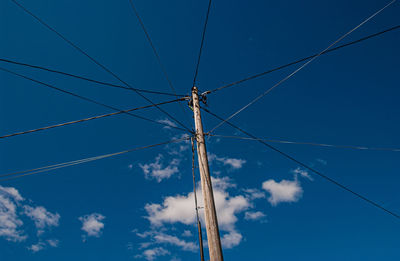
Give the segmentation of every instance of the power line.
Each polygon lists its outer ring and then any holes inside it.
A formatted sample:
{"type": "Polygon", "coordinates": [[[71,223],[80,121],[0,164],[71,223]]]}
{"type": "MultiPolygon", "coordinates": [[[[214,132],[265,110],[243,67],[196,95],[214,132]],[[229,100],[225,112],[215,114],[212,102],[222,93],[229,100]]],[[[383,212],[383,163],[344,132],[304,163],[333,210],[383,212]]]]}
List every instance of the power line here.
{"type": "Polygon", "coordinates": [[[278,82],[270,88],[261,94],[244,106],[231,115],[226,119],[226,121],[223,121],[213,128],[209,133],[211,133],[221,126],[222,125],[228,120],[232,119],[234,117],[250,106],[255,103],[281,84],[283,83],[293,76],[321,55],[328,50],[337,43],[366,23],[381,12],[394,3],[397,0],[393,0],[387,4],[376,12],[370,16],[358,25],[340,37],[319,53],[291,73],[278,82]]]}
{"type": "MultiPolygon", "coordinates": [[[[0,139],[8,138],[11,137],[40,131],[55,128],[74,124],[88,121],[107,117],[129,112],[142,109],[150,108],[156,106],[150,105],[146,105],[148,106],[144,106],[130,109],[111,113],[107,114],[99,115],[82,119],[53,125],[39,128],[20,132],[15,133],[2,136],[0,136],[0,139]]],[[[184,100],[184,98],[179,98],[181,99],[177,99],[169,101],[159,103],[156,105],[162,105],[171,103],[176,102],[182,100],[184,100]]]]}
{"type": "Polygon", "coordinates": [[[94,161],[111,157],[124,154],[131,152],[145,149],[160,146],[178,142],[190,139],[190,137],[185,137],[183,138],[170,140],[165,142],[134,148],[122,151],[109,154],[102,155],[78,160],[55,164],[50,165],[42,167],[26,170],[8,173],[0,175],[0,182],[14,179],[26,176],[28,176],[57,169],[71,166],[88,162],[94,161]]]}
{"type": "MultiPolygon", "coordinates": [[[[130,90],[132,89],[124,86],[101,81],[96,80],[70,73],[64,72],[41,66],[29,64],[21,62],[14,61],[9,59],[0,58],[0,61],[12,64],[33,68],[67,76],[98,84],[123,89],[130,90]]],[[[312,58],[318,55],[314,54],[295,61],[263,72],[253,75],[247,77],[242,79],[211,90],[204,92],[204,94],[208,94],[216,92],[220,90],[234,86],[247,81],[261,77],[265,75],[288,67],[294,65],[312,58]]],[[[400,25],[398,25],[387,29],[364,37],[354,41],[330,49],[323,53],[324,54],[332,52],[345,47],[350,46],[381,35],[385,33],[400,29],[400,25]]],[[[181,94],[169,93],[143,89],[133,88],[140,92],[147,93],[163,95],[172,96],[178,96],[183,97],[187,95],[181,94]]]]}
{"type": "MultiPolygon", "coordinates": [[[[204,92],[204,94],[208,94],[216,92],[220,90],[234,86],[247,81],[261,77],[265,75],[285,68],[313,58],[319,54],[314,54],[309,56],[308,56],[295,61],[269,70],[253,75],[247,77],[242,79],[225,85],[209,91],[204,92]]],[[[321,55],[332,52],[351,45],[362,42],[369,39],[376,37],[385,33],[399,29],[400,29],[400,25],[395,26],[374,34],[369,35],[354,41],[352,41],[334,48],[329,49],[322,53],[321,54],[321,55]]]]}
{"type": "MultiPolygon", "coordinates": [[[[155,46],[152,41],[150,35],[147,30],[133,2],[133,0],[129,0],[130,4],[135,15],[138,20],[141,27],[149,44],[150,45],[158,63],[170,88],[177,98],[179,97],[176,94],[176,90],[170,79],[170,78],[164,65],[162,62],[160,57],[155,46]]],[[[182,103],[179,103],[181,109],[183,113],[183,115],[186,115],[182,103]]]]}
{"type": "MultiPolygon", "coordinates": [[[[89,98],[79,95],[69,91],[64,90],[60,88],[54,86],[35,79],[26,76],[9,70],[4,68],[0,67],[0,70],[4,71],[11,74],[25,79],[39,84],[58,91],[78,98],[110,109],[119,112],[124,111],[115,107],[111,106],[105,104],[89,98]]],[[[167,124],[162,122],[153,120],[139,115],[128,112],[122,112],[131,116],[162,125],[181,130],[186,131],[186,130],[176,126],[172,126],[171,124],[167,124]]]]}
{"type": "Polygon", "coordinates": [[[217,137],[234,139],[247,140],[261,140],[267,142],[286,144],[290,144],[307,145],[323,147],[340,148],[347,149],[366,150],[385,151],[400,152],[400,148],[396,148],[374,147],[358,146],[346,145],[337,145],[321,143],[304,142],[290,141],[285,140],[267,139],[257,139],[245,137],[238,136],[234,136],[218,135],[211,134],[208,136],[217,137]]]}
{"type": "Polygon", "coordinates": [[[129,90],[132,91],[132,89],[134,89],[140,92],[155,94],[171,96],[178,96],[182,97],[186,95],[179,94],[181,95],[156,91],[140,89],[136,88],[130,88],[123,86],[96,80],[88,78],[74,74],[64,72],[44,67],[41,66],[24,63],[11,60],[2,58],[0,58],[0,61],[8,63],[32,68],[50,72],[66,76],[75,78],[93,83],[94,83],[107,86],[112,87],[129,90]]]}
{"type": "MultiPolygon", "coordinates": [[[[378,208],[399,219],[400,219],[399,215],[391,211],[379,204],[360,194],[352,190],[346,186],[331,178],[327,176],[321,172],[306,164],[298,160],[286,153],[260,139],[239,127],[233,124],[228,121],[226,121],[227,124],[243,133],[271,149],[277,152],[285,157],[290,160],[303,167],[316,174],[322,178],[345,190],[349,192],[368,203],[378,208]]],[[[206,112],[220,120],[223,121],[224,119],[213,113],[205,108],[201,108],[206,112]]]]}
{"type": "MultiPolygon", "coordinates": [[[[86,52],[63,35],[56,30],[41,19],[15,0],[10,0],[13,2],[24,11],[31,16],[48,29],[53,32],[71,46],[82,54],[84,55],[88,58],[94,63],[100,67],[119,81],[131,89],[144,99],[153,105],[155,104],[148,98],[138,91],[131,87],[128,83],[124,81],[117,75],[105,66],[92,57],[86,52]]],[[[155,107],[173,120],[184,128],[189,132],[191,132],[192,131],[188,128],[173,116],[158,106],[155,107]]]]}
{"type": "Polygon", "coordinates": [[[210,11],[211,7],[212,0],[209,0],[209,2],[207,10],[206,17],[202,33],[202,36],[200,48],[199,50],[197,62],[194,76],[192,88],[193,87],[195,86],[198,74],[199,67],[203,48],[205,37],[208,21],[210,11]]]}

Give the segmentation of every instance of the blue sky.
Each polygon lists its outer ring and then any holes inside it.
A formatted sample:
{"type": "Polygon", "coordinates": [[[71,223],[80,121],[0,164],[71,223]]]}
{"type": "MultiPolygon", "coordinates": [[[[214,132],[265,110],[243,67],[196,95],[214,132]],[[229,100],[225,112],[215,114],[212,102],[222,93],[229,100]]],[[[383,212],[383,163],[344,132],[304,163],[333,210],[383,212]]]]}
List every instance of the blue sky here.
{"type": "MultiPolygon", "coordinates": [[[[193,203],[190,145],[182,143],[154,148],[0,183],[0,260],[196,260],[198,255],[193,203]]],[[[391,216],[312,174],[256,142],[213,137],[207,140],[226,260],[378,260],[399,260],[399,221],[391,216]]],[[[233,122],[259,137],[321,143],[378,147],[400,147],[398,72],[400,68],[399,31],[393,31],[381,36],[321,57],[255,104],[234,118],[233,122]]],[[[198,79],[198,87],[202,90],[212,89],[320,51],[383,6],[382,1],[231,1],[213,1],[198,79]]],[[[127,1],[32,1],[20,2],[136,88],[170,92],[169,87],[127,1]]],[[[0,174],[105,154],[182,137],[183,132],[123,115],[0,140],[0,174]]],[[[395,212],[400,212],[398,152],[324,148],[301,145],[277,144],[279,148],[395,212]]],[[[189,94],[208,1],[147,1],[135,3],[178,93],[189,94]]],[[[118,84],[115,79],[34,20],[9,0],[0,2],[1,31],[0,57],[48,67],[118,84]]],[[[106,109],[0,71],[2,94],[0,98],[0,131],[2,135],[111,112],[106,109]]],[[[44,72],[1,63],[1,66],[122,109],[147,105],[146,101],[133,92],[100,86],[44,72]]],[[[291,67],[210,95],[208,99],[209,109],[225,118],[277,82],[297,67],[291,67]]],[[[343,41],[349,41],[398,25],[399,4],[395,3],[343,41]]],[[[191,124],[190,109],[185,106],[186,114],[176,103],[162,107],[186,124],[191,124]]],[[[165,120],[166,116],[154,108],[137,113],[156,120],[165,120]]],[[[209,115],[203,114],[204,125],[207,131],[219,122],[209,115]]],[[[225,124],[215,132],[224,135],[239,135],[225,124]]],[[[155,102],[165,101],[168,97],[147,95],[155,102]]]]}

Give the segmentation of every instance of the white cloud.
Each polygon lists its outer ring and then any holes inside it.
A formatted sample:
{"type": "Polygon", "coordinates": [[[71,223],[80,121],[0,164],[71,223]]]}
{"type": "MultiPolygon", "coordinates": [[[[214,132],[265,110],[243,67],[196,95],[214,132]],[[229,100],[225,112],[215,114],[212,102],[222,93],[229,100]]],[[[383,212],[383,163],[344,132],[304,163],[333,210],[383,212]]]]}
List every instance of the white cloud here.
{"type": "Polygon", "coordinates": [[[170,178],[173,174],[175,174],[179,172],[178,166],[181,160],[177,159],[173,159],[165,168],[161,162],[161,161],[163,157],[160,153],[155,159],[155,162],[147,164],[139,164],[140,168],[142,169],[144,173],[146,178],[154,178],[158,181],[156,182],[160,182],[164,179],[170,178]]]}
{"type": "Polygon", "coordinates": [[[246,160],[241,159],[229,158],[224,158],[223,163],[224,165],[228,165],[235,169],[239,169],[243,167],[242,166],[246,163],[246,160]]]}
{"type": "Polygon", "coordinates": [[[220,171],[213,171],[212,174],[216,176],[220,176],[222,172],[220,171]]]}
{"type": "Polygon", "coordinates": [[[296,178],[294,181],[287,180],[283,180],[279,182],[275,181],[271,179],[262,183],[262,188],[271,194],[267,200],[274,206],[282,202],[297,202],[301,197],[303,192],[302,188],[296,178]]]}
{"type": "Polygon", "coordinates": [[[182,196],[178,195],[174,197],[170,196],[165,198],[163,204],[146,204],[145,209],[148,215],[147,217],[151,224],[156,226],[160,226],[164,223],[172,223],[179,222],[187,225],[193,223],[195,218],[194,207],[194,200],[193,193],[189,193],[187,196],[182,196]]]}
{"type": "Polygon", "coordinates": [[[144,258],[149,261],[152,261],[156,259],[156,257],[168,255],[171,253],[165,249],[161,247],[157,247],[155,248],[145,250],[142,254],[134,256],[136,257],[134,258],[144,258]]]}
{"type": "Polygon", "coordinates": [[[185,145],[179,145],[179,152],[183,152],[189,149],[189,146],[185,145]]]}
{"type": "MultiPolygon", "coordinates": [[[[163,232],[158,229],[155,229],[141,233],[137,232],[136,230],[135,234],[141,238],[146,238],[146,240],[150,240],[152,242],[146,242],[140,243],[140,249],[147,248],[155,244],[164,244],[171,245],[179,247],[183,250],[186,251],[190,251],[194,252],[198,249],[197,245],[193,242],[189,242],[181,239],[176,236],[170,235],[163,232]]],[[[191,235],[190,231],[186,230],[185,231],[185,236],[188,236],[188,232],[189,232],[191,237],[191,235]]],[[[166,229],[162,229],[160,230],[164,230],[166,229]]]]}
{"type": "Polygon", "coordinates": [[[48,240],[47,241],[48,245],[50,245],[52,247],[58,247],[59,243],[59,240],[55,239],[50,239],[48,240]]]}
{"type": "Polygon", "coordinates": [[[4,187],[0,185],[0,193],[6,195],[7,195],[12,198],[16,201],[23,201],[24,199],[20,194],[17,189],[16,189],[12,187],[4,187]]]}
{"type": "Polygon", "coordinates": [[[142,249],[147,248],[155,243],[152,242],[143,242],[139,244],[139,249],[142,249]]]}
{"type": "Polygon", "coordinates": [[[60,215],[58,213],[54,214],[48,211],[43,207],[41,206],[37,207],[33,207],[26,205],[24,207],[24,213],[35,222],[35,225],[38,230],[38,235],[42,234],[43,233],[45,228],[48,227],[57,227],[59,224],[60,215]]]}
{"type": "Polygon", "coordinates": [[[239,245],[242,239],[242,235],[236,231],[234,230],[226,234],[221,238],[221,241],[222,247],[229,249],[239,245]]]}
{"type": "Polygon", "coordinates": [[[101,221],[105,219],[106,218],[102,215],[97,213],[92,213],[92,214],[79,217],[79,219],[82,223],[82,227],[81,229],[87,233],[87,236],[100,237],[102,230],[104,227],[104,223],[101,221]]]}
{"type": "Polygon", "coordinates": [[[137,231],[139,230],[135,229],[131,231],[137,234],[136,235],[140,237],[141,238],[145,238],[151,235],[152,235],[152,231],[148,231],[141,233],[137,231]]]}
{"type": "Polygon", "coordinates": [[[236,170],[242,168],[243,166],[246,162],[246,160],[242,159],[231,158],[223,157],[219,157],[215,154],[211,153],[208,153],[208,159],[210,162],[215,161],[217,161],[223,164],[223,165],[227,165],[236,170]]]}
{"type": "Polygon", "coordinates": [[[290,172],[294,173],[296,175],[300,175],[301,177],[306,178],[310,180],[312,180],[314,179],[310,176],[308,171],[300,168],[301,167],[298,167],[290,172]]]}
{"type": "Polygon", "coordinates": [[[20,242],[26,240],[28,236],[23,229],[24,224],[20,217],[24,215],[31,219],[34,223],[39,239],[38,243],[32,245],[26,248],[34,252],[40,251],[46,247],[46,243],[53,247],[58,244],[58,240],[50,240],[44,241],[40,238],[46,228],[53,227],[57,227],[59,224],[60,214],[54,214],[46,210],[43,206],[35,207],[31,206],[31,200],[25,200],[20,194],[18,190],[12,187],[4,187],[0,185],[0,236],[11,242],[20,242]],[[29,202],[24,205],[24,203],[29,202]]]}
{"type": "Polygon", "coordinates": [[[168,154],[182,157],[184,152],[190,149],[191,148],[190,136],[191,135],[186,134],[182,134],[182,135],[172,137],[177,140],[180,139],[185,139],[175,143],[173,143],[166,145],[166,148],[168,152],[168,154]]]}
{"type": "Polygon", "coordinates": [[[171,129],[171,127],[177,127],[177,125],[173,122],[166,118],[165,119],[159,120],[156,122],[162,123],[170,126],[165,126],[162,128],[167,129],[171,129]]]}
{"type": "Polygon", "coordinates": [[[45,243],[44,243],[40,241],[36,244],[32,244],[29,248],[28,246],[28,249],[35,253],[39,251],[44,249],[45,247],[45,243]]]}
{"type": "Polygon", "coordinates": [[[208,152],[207,155],[208,160],[210,163],[214,161],[218,158],[216,154],[208,152]]]}
{"type": "MultiPolygon", "coordinates": [[[[220,231],[226,232],[220,240],[225,248],[231,248],[237,246],[242,241],[242,235],[236,230],[235,225],[238,220],[237,214],[238,214],[252,207],[249,197],[241,195],[231,196],[226,190],[236,186],[228,177],[222,178],[212,178],[214,190],[214,197],[220,231]]],[[[162,204],[148,204],[144,207],[148,214],[147,218],[156,229],[163,228],[164,224],[182,223],[186,225],[191,225],[195,222],[194,199],[194,193],[192,192],[185,195],[181,195],[166,197],[162,204]]],[[[167,242],[181,247],[193,251],[197,248],[196,244],[185,245],[189,243],[176,238],[169,237],[162,233],[155,237],[156,243],[167,242]],[[162,238],[165,240],[160,240],[162,238]]],[[[199,206],[204,206],[201,190],[197,190],[199,206]]],[[[200,210],[200,217],[204,225],[204,212],[200,210]]],[[[150,233],[139,233],[139,236],[148,236],[150,233]]]]}
{"type": "Polygon", "coordinates": [[[319,159],[316,159],[317,162],[323,165],[327,165],[327,161],[323,159],[317,158],[319,159]]]}
{"type": "MultiPolygon", "coordinates": [[[[147,218],[148,218],[152,225],[160,226],[166,223],[173,223],[178,222],[188,225],[193,224],[195,220],[194,201],[194,193],[191,192],[186,195],[181,195],[166,197],[162,204],[148,204],[144,207],[148,214],[147,218]]],[[[218,221],[221,229],[228,230],[232,229],[237,220],[236,214],[248,209],[251,205],[250,200],[241,195],[235,196],[230,196],[226,190],[228,188],[234,186],[227,178],[212,178],[212,182],[214,187],[214,198],[217,211],[218,221]]],[[[201,190],[197,189],[198,201],[198,206],[204,206],[201,190]]],[[[203,212],[200,212],[200,218],[204,221],[204,217],[203,212]]]]}
{"type": "Polygon", "coordinates": [[[266,215],[260,211],[253,212],[251,211],[247,211],[249,212],[245,212],[245,219],[248,220],[258,220],[266,217],[266,215]]]}
{"type": "Polygon", "coordinates": [[[184,232],[182,234],[183,237],[192,237],[193,235],[191,231],[189,230],[184,230],[184,232]]]}
{"type": "Polygon", "coordinates": [[[17,242],[24,241],[27,237],[21,229],[21,227],[23,224],[22,220],[18,217],[17,210],[18,205],[20,201],[24,200],[15,188],[7,187],[0,186],[0,237],[4,237],[7,241],[17,242]]]}
{"type": "Polygon", "coordinates": [[[213,189],[216,189],[221,191],[225,191],[230,188],[235,188],[236,186],[229,177],[219,177],[217,178],[211,177],[212,181],[213,189]]]}
{"type": "Polygon", "coordinates": [[[264,192],[257,189],[244,189],[243,191],[247,194],[250,199],[256,199],[265,198],[266,196],[264,192]]]}
{"type": "Polygon", "coordinates": [[[55,239],[50,239],[45,242],[39,240],[39,242],[35,244],[30,245],[32,246],[27,247],[27,249],[35,253],[42,250],[46,248],[47,245],[49,246],[52,247],[58,247],[59,243],[59,240],[55,239]]]}
{"type": "Polygon", "coordinates": [[[251,205],[250,201],[246,198],[244,196],[240,195],[233,197],[231,197],[226,193],[217,192],[214,196],[216,204],[218,220],[221,229],[226,231],[230,231],[234,229],[235,224],[238,219],[236,214],[244,211],[248,209],[251,205]]]}
{"type": "Polygon", "coordinates": [[[192,242],[188,242],[184,240],[179,239],[178,237],[162,233],[158,233],[153,237],[156,242],[157,243],[161,243],[174,245],[183,248],[181,249],[187,251],[191,251],[193,252],[197,250],[197,248],[196,244],[192,242]]]}

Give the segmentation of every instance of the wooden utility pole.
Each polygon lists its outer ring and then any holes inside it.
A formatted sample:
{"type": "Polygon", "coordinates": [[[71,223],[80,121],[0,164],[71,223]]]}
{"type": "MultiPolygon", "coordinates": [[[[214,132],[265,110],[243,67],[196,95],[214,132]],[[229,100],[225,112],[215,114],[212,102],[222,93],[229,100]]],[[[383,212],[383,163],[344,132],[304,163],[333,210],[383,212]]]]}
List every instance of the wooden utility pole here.
{"type": "Polygon", "coordinates": [[[196,133],[197,153],[198,157],[202,191],[204,202],[204,208],[209,254],[210,261],[223,261],[223,257],[216,212],[213,192],[211,179],[209,171],[208,159],[207,154],[202,123],[201,117],[199,96],[198,95],[198,89],[194,86],[192,89],[192,98],[196,133]]]}

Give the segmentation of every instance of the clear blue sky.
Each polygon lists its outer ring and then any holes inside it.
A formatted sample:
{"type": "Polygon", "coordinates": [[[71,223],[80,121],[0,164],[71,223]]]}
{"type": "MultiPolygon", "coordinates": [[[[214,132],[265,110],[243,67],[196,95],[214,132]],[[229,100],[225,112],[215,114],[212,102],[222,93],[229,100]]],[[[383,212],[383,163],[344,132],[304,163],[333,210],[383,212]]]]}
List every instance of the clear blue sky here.
{"type": "MultiPolygon", "coordinates": [[[[196,228],[193,224],[191,153],[187,143],[181,143],[142,151],[0,183],[0,260],[198,260],[196,228]]],[[[255,142],[210,138],[207,144],[211,157],[211,170],[215,179],[225,260],[399,260],[400,224],[398,220],[311,173],[305,173],[295,164],[255,142]]],[[[261,100],[234,118],[233,122],[260,137],[322,143],[379,147],[400,147],[399,97],[400,31],[395,31],[321,57],[261,100]]],[[[203,90],[211,89],[320,51],[384,5],[382,1],[222,1],[213,1],[198,79],[198,87],[203,90]]],[[[24,5],[134,87],[169,92],[169,88],[128,1],[20,0],[24,5]]],[[[0,140],[0,174],[109,153],[169,140],[184,133],[123,115],[0,140]]],[[[190,92],[208,1],[141,1],[135,3],[178,93],[186,94],[190,92]]],[[[395,212],[400,213],[399,183],[399,152],[369,151],[312,147],[304,145],[277,144],[279,148],[395,212]]],[[[34,20],[9,0],[0,2],[0,57],[48,67],[118,84],[115,79],[34,20]]],[[[110,112],[109,110],[0,71],[1,88],[0,105],[0,131],[2,135],[110,112]]],[[[122,109],[146,105],[146,101],[133,92],[105,87],[0,62],[1,66],[122,109]]],[[[225,118],[295,69],[291,67],[208,96],[209,109],[225,118]]],[[[400,3],[396,3],[342,41],[354,40],[399,24],[400,3]]],[[[192,121],[190,108],[185,115],[176,103],[163,107],[186,124],[192,121]]],[[[166,116],[153,108],[137,113],[156,120],[165,120],[166,116]]],[[[219,122],[204,113],[204,124],[207,131],[219,122]]],[[[223,126],[215,133],[227,135],[238,135],[228,126],[223,126]]],[[[170,98],[157,95],[147,95],[156,103],[170,98]]]]}

